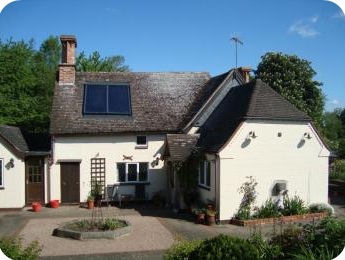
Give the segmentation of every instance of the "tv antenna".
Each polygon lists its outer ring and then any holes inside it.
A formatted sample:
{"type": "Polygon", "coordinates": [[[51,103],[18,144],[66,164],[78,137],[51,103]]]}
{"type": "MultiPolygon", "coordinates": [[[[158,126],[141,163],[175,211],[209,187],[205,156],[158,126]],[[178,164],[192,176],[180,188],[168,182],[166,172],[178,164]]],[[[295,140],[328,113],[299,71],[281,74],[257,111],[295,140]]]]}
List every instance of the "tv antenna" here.
{"type": "Polygon", "coordinates": [[[232,37],[230,40],[235,42],[235,51],[236,63],[235,68],[237,68],[237,48],[238,44],[244,45],[243,44],[243,43],[240,39],[239,37],[232,37]]]}

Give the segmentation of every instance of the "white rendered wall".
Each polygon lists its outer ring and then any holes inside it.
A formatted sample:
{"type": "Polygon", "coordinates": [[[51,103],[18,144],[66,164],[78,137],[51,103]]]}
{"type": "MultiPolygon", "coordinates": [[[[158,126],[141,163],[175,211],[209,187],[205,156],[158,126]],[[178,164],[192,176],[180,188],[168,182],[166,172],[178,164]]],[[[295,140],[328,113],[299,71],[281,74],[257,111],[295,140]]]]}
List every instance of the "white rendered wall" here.
{"type": "MultiPolygon", "coordinates": [[[[136,135],[119,135],[115,136],[86,136],[64,137],[55,137],[53,148],[53,158],[54,162],[50,170],[50,187],[51,199],[61,199],[60,186],[60,161],[81,161],[80,166],[80,200],[85,201],[90,191],[90,164],[91,158],[106,158],[106,185],[118,183],[117,174],[117,170],[116,163],[121,162],[149,162],[149,173],[148,180],[150,184],[146,186],[146,191],[151,199],[153,193],[162,190],[166,191],[167,187],[166,174],[166,168],[161,160],[158,165],[153,167],[151,164],[156,158],[161,156],[165,137],[164,135],[147,135],[148,146],[147,149],[140,149],[136,148],[136,135]],[[132,161],[124,159],[123,155],[128,156],[133,156],[132,161]]],[[[134,194],[134,185],[129,186],[120,186],[120,193],[130,193],[134,194]]]]}
{"type": "Polygon", "coordinates": [[[3,169],[4,173],[3,178],[3,184],[4,184],[3,188],[0,188],[0,208],[21,208],[25,206],[25,161],[17,157],[12,153],[4,146],[0,142],[0,158],[3,159],[3,169]],[[12,168],[6,169],[5,165],[13,158],[14,160],[14,167],[12,168]]]}
{"type": "Polygon", "coordinates": [[[230,142],[226,145],[220,153],[220,219],[231,219],[238,209],[242,196],[238,191],[239,187],[246,181],[246,176],[254,176],[258,183],[256,189],[257,193],[257,201],[256,205],[259,206],[270,197],[270,190],[275,180],[283,180],[287,181],[287,187],[289,196],[297,195],[307,203],[324,202],[328,202],[328,161],[329,151],[325,148],[311,125],[307,123],[262,122],[246,121],[234,135],[230,142]],[[248,137],[249,132],[255,132],[256,138],[249,138],[251,141],[245,141],[248,137]],[[305,132],[310,134],[311,139],[304,138],[305,142],[301,142],[305,132]],[[278,137],[278,133],[281,133],[281,137],[278,137]]]}

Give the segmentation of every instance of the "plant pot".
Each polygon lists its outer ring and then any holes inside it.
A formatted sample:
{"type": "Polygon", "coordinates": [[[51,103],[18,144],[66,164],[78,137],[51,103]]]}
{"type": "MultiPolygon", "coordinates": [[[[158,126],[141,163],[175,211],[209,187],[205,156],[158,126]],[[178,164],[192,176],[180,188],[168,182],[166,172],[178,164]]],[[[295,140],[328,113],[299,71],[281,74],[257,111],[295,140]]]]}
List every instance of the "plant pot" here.
{"type": "Polygon", "coordinates": [[[196,215],[196,224],[204,224],[205,220],[205,214],[204,213],[200,213],[196,215]]]}
{"type": "Polygon", "coordinates": [[[38,212],[41,211],[42,205],[38,202],[33,202],[32,205],[32,209],[34,212],[38,212]]]}
{"type": "Polygon", "coordinates": [[[94,200],[89,200],[88,199],[87,204],[88,209],[93,209],[94,207],[94,200]]]}
{"type": "Polygon", "coordinates": [[[59,206],[59,200],[51,200],[50,203],[50,207],[53,208],[58,208],[59,206]]]}
{"type": "Polygon", "coordinates": [[[206,224],[210,226],[213,225],[215,225],[215,216],[213,215],[206,215],[206,224]]]}

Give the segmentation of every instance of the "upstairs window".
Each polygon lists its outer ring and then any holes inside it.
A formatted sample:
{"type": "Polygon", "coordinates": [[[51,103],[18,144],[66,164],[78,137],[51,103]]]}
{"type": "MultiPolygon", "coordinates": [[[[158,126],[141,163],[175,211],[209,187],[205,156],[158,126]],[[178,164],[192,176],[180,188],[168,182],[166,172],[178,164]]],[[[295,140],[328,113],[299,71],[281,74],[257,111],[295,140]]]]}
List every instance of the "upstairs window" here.
{"type": "Polygon", "coordinates": [[[83,110],[84,114],[89,115],[131,115],[131,109],[130,90],[129,85],[123,84],[106,85],[96,84],[85,85],[84,92],[84,105],[83,110]]]}
{"type": "Polygon", "coordinates": [[[137,136],[136,139],[136,148],[147,148],[148,146],[147,140],[147,136],[137,136]]]}

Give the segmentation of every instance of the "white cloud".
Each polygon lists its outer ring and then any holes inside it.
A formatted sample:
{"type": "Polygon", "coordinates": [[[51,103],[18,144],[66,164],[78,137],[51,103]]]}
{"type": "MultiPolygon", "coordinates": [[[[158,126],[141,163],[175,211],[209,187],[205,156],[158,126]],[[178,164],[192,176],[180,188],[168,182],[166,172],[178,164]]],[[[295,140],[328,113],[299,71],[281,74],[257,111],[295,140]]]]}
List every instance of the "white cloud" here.
{"type": "Polygon", "coordinates": [[[331,104],[335,106],[339,106],[340,104],[340,102],[336,99],[335,99],[331,101],[331,104]]]}
{"type": "Polygon", "coordinates": [[[340,10],[340,11],[333,15],[332,18],[335,18],[345,20],[345,16],[343,12],[343,11],[340,10]]]}
{"type": "Polygon", "coordinates": [[[307,20],[300,20],[296,22],[289,27],[289,33],[296,33],[302,37],[305,38],[310,37],[308,38],[314,37],[319,34],[315,28],[312,26],[315,25],[318,21],[319,17],[318,16],[314,16],[307,20]]]}

